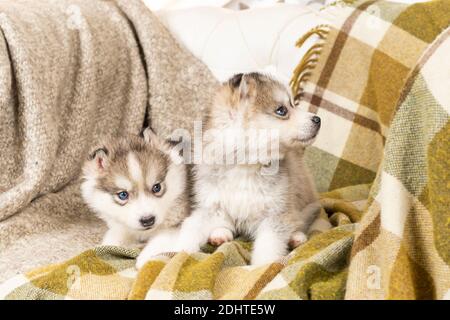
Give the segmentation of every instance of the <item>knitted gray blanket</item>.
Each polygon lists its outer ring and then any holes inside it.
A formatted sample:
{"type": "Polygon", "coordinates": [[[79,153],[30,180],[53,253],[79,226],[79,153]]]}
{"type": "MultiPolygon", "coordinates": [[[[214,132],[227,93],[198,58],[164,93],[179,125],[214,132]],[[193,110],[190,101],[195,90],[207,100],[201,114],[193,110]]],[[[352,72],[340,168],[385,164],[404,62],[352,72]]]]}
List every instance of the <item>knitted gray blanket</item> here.
{"type": "Polygon", "coordinates": [[[202,107],[208,104],[215,82],[208,69],[175,41],[169,33],[143,3],[137,0],[7,0],[0,3],[0,264],[4,263],[2,252],[21,237],[60,229],[63,222],[76,222],[77,217],[90,215],[80,198],[77,180],[81,165],[88,151],[105,136],[123,133],[138,133],[147,121],[158,133],[167,134],[177,128],[191,129],[193,120],[201,117],[202,107]]]}

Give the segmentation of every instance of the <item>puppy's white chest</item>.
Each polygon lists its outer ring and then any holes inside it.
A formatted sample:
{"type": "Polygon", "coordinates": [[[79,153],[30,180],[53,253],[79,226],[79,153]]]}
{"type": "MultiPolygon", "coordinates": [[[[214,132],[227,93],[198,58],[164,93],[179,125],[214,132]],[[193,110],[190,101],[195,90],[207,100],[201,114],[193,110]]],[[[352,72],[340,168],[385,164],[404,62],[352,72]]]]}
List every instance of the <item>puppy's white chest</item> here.
{"type": "Polygon", "coordinates": [[[231,217],[236,220],[241,220],[258,216],[262,216],[270,211],[277,211],[282,203],[281,199],[284,187],[280,183],[276,183],[276,177],[266,177],[261,175],[257,171],[239,167],[228,169],[209,174],[207,181],[202,189],[203,199],[206,199],[206,205],[213,206],[217,205],[231,217]]]}
{"type": "Polygon", "coordinates": [[[266,187],[257,177],[249,175],[244,172],[240,172],[237,170],[226,173],[217,185],[220,193],[220,206],[226,210],[229,215],[236,219],[242,218],[262,212],[268,199],[264,196],[266,187]]]}

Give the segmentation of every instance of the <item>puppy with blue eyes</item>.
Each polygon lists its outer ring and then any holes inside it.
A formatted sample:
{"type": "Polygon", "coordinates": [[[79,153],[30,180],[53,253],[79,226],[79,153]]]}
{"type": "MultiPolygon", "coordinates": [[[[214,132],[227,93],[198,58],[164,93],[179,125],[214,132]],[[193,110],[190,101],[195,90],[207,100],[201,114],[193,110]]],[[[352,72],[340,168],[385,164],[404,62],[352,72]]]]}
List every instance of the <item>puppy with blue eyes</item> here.
{"type": "Polygon", "coordinates": [[[102,245],[134,246],[145,243],[151,238],[158,236],[159,238],[170,237],[176,230],[183,220],[190,212],[190,205],[187,178],[187,170],[180,156],[169,143],[160,138],[148,127],[143,133],[143,137],[137,136],[129,136],[115,139],[103,145],[92,152],[83,169],[81,190],[83,198],[90,208],[97,213],[99,217],[105,221],[108,227],[102,245]]]}
{"type": "Polygon", "coordinates": [[[288,248],[297,246],[306,240],[306,234],[310,226],[320,211],[320,205],[313,181],[303,160],[304,149],[313,142],[319,132],[320,126],[320,118],[312,113],[304,112],[294,105],[290,94],[283,84],[269,76],[259,73],[237,74],[218,89],[214,102],[209,108],[204,128],[205,134],[203,141],[203,162],[194,167],[194,192],[196,206],[192,213],[183,223],[173,251],[197,252],[207,242],[218,245],[231,240],[237,235],[244,235],[254,241],[251,263],[257,265],[274,262],[288,253],[288,248]],[[214,161],[209,161],[211,153],[214,161]]]}

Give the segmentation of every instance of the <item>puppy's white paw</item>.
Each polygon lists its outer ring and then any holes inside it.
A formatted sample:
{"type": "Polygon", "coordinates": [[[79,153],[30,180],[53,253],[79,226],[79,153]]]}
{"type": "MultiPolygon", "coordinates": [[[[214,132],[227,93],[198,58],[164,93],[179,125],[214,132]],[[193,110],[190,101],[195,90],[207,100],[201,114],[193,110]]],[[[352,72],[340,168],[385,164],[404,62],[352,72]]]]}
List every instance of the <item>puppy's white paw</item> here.
{"type": "Polygon", "coordinates": [[[136,263],[136,268],[138,269],[142,268],[143,265],[154,257],[162,253],[172,251],[169,245],[161,245],[157,243],[149,243],[143,250],[137,258],[136,263]]]}
{"type": "Polygon", "coordinates": [[[233,234],[229,229],[225,228],[215,228],[211,233],[209,237],[208,242],[212,244],[212,245],[219,246],[224,243],[233,240],[233,234]]]}
{"type": "Polygon", "coordinates": [[[307,241],[307,237],[303,232],[297,231],[292,234],[289,241],[289,247],[293,249],[306,242],[307,241]]]}
{"type": "Polygon", "coordinates": [[[142,268],[150,259],[151,261],[151,256],[148,256],[142,253],[144,253],[143,251],[137,258],[136,263],[136,267],[138,270],[142,268]]]}

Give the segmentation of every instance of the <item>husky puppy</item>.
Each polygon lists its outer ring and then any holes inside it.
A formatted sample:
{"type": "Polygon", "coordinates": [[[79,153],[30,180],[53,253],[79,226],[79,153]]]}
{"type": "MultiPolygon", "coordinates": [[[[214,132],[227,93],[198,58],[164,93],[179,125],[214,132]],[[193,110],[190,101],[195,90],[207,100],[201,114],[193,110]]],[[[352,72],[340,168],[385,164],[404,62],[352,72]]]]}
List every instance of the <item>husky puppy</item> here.
{"type": "Polygon", "coordinates": [[[292,99],[286,87],[269,76],[258,73],[237,74],[221,86],[209,111],[204,130],[202,162],[194,167],[195,183],[194,189],[196,207],[191,216],[183,222],[174,251],[196,252],[208,241],[216,245],[232,240],[236,234],[244,234],[255,241],[251,259],[251,264],[261,264],[273,262],[288,253],[288,244],[294,247],[306,240],[306,232],[320,210],[315,187],[303,162],[304,147],[313,142],[320,129],[320,118],[311,113],[303,112],[293,104],[292,99]],[[227,158],[240,153],[248,154],[247,161],[230,163],[227,158]],[[251,133],[268,131],[277,133],[274,137],[269,134],[251,137],[251,133]],[[225,151],[217,159],[217,147],[224,147],[225,151]],[[246,137],[243,143],[234,143],[236,137],[246,137]],[[215,161],[209,161],[211,153],[216,155],[215,161]],[[268,149],[270,153],[261,152],[261,146],[268,149]]]}
{"type": "Polygon", "coordinates": [[[96,212],[106,223],[109,228],[104,237],[102,244],[109,245],[128,246],[146,242],[157,235],[169,234],[179,226],[184,218],[190,213],[190,205],[187,178],[187,171],[182,159],[169,143],[161,139],[148,127],[143,133],[143,137],[131,136],[115,139],[96,149],[90,156],[83,168],[82,196],[90,208],[96,212]]]}

